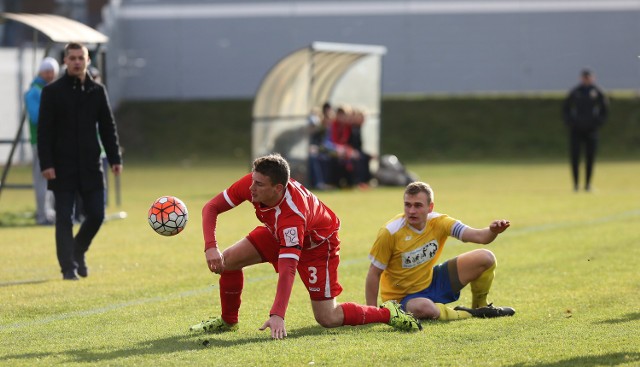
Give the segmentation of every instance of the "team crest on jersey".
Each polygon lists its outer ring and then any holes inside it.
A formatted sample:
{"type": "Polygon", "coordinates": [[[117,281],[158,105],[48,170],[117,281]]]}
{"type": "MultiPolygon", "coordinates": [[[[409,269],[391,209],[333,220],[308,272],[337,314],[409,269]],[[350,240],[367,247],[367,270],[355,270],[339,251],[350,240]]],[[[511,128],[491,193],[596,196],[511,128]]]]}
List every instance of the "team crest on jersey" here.
{"type": "Polygon", "coordinates": [[[427,262],[434,258],[437,252],[439,246],[437,240],[433,240],[418,248],[409,252],[402,253],[402,268],[412,268],[427,262]]]}
{"type": "Polygon", "coordinates": [[[298,237],[297,228],[295,227],[284,228],[283,232],[286,246],[289,247],[294,247],[299,246],[299,239],[298,237]]]}

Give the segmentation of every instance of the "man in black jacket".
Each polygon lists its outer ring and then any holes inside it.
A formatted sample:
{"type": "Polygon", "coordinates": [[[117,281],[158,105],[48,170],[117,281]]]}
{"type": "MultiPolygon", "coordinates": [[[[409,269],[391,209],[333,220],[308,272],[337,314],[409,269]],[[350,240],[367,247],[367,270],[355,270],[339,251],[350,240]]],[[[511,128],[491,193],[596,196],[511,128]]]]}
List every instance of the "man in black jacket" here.
{"type": "Polygon", "coordinates": [[[54,192],[56,216],[55,233],[58,260],[65,280],[78,280],[78,275],[84,277],[88,275],[85,254],[104,219],[104,178],[100,157],[101,151],[99,139],[101,140],[113,173],[118,176],[122,170],[122,163],[116,126],[104,86],[93,81],[87,72],[90,61],[87,48],[79,43],[70,43],[65,46],[64,62],[67,68],[65,74],[59,79],[43,88],[39,113],[38,134],[38,150],[42,174],[48,181],[48,188],[54,192]],[[77,234],[73,236],[73,212],[77,194],[82,198],[85,218],[77,234]]]}
{"type": "Polygon", "coordinates": [[[569,129],[571,165],[575,192],[579,190],[579,165],[582,146],[586,148],[586,168],[585,191],[591,191],[591,180],[598,142],[598,131],[605,122],[608,116],[608,101],[605,95],[594,83],[594,74],[588,69],[584,69],[581,73],[581,81],[579,85],[572,89],[563,104],[563,120],[569,129]]]}

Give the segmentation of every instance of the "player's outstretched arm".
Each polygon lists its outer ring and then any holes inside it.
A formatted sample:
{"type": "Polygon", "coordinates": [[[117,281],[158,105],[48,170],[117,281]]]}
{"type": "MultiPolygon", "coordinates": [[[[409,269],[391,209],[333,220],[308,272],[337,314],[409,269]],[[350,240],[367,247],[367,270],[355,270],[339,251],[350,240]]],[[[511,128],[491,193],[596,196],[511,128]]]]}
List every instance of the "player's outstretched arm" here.
{"type": "Polygon", "coordinates": [[[202,214],[203,233],[205,242],[205,257],[210,271],[220,274],[224,271],[224,261],[221,253],[217,247],[216,233],[217,217],[219,214],[231,209],[232,207],[226,201],[222,193],[220,193],[213,198],[203,207],[202,214]]]}
{"type": "Polygon", "coordinates": [[[271,329],[271,337],[274,339],[282,339],[287,336],[284,319],[288,305],[295,277],[298,261],[292,258],[285,258],[281,257],[278,261],[279,276],[275,299],[272,307],[270,311],[270,317],[259,330],[271,329]]]}
{"type": "Polygon", "coordinates": [[[492,242],[498,235],[506,230],[510,225],[510,221],[505,219],[499,220],[494,220],[488,227],[480,229],[470,227],[466,228],[462,235],[461,240],[465,242],[471,242],[481,244],[488,244],[492,242]]]}

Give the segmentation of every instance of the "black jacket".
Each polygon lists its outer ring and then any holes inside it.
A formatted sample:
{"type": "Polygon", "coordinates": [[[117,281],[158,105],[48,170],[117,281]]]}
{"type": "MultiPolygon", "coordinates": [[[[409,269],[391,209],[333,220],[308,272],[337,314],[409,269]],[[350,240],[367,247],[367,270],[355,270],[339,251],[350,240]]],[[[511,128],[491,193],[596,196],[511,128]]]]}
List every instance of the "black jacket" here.
{"type": "Polygon", "coordinates": [[[563,104],[563,117],[566,125],[574,130],[586,132],[590,132],[595,131],[605,123],[608,116],[608,100],[599,88],[594,85],[578,85],[570,91],[563,104]]]}
{"type": "Polygon", "coordinates": [[[39,113],[38,132],[38,151],[41,171],[50,168],[55,168],[57,178],[48,182],[48,189],[56,191],[80,190],[86,191],[104,188],[104,178],[100,161],[101,149],[99,141],[101,139],[110,165],[121,164],[121,159],[117,131],[107,94],[103,85],[95,82],[87,75],[83,86],[78,78],[72,77],[66,73],[61,78],[43,88],[39,113]]]}

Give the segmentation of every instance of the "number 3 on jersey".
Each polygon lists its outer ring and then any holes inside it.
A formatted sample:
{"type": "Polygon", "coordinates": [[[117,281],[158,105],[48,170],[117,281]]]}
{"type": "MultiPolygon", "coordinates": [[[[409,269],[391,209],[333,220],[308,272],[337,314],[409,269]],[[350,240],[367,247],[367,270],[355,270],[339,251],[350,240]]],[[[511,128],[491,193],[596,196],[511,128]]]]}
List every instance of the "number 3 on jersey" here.
{"type": "Polygon", "coordinates": [[[317,281],[318,280],[317,275],[317,268],[315,267],[308,267],[309,275],[309,283],[311,284],[315,284],[317,281]]]}

